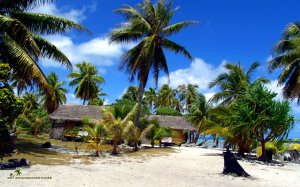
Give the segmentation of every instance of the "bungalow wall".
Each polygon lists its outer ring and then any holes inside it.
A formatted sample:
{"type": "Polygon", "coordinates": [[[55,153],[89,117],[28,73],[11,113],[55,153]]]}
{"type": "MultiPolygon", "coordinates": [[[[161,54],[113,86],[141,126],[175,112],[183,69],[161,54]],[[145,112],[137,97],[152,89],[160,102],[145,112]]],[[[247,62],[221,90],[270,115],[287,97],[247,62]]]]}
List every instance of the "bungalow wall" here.
{"type": "Polygon", "coordinates": [[[61,140],[65,138],[64,133],[64,132],[66,129],[70,129],[75,128],[77,123],[73,121],[53,121],[52,124],[52,129],[50,133],[50,138],[53,139],[59,139],[61,140]]]}
{"type": "Polygon", "coordinates": [[[172,143],[181,143],[186,142],[187,138],[187,133],[183,130],[175,129],[177,130],[172,130],[172,143]]]}

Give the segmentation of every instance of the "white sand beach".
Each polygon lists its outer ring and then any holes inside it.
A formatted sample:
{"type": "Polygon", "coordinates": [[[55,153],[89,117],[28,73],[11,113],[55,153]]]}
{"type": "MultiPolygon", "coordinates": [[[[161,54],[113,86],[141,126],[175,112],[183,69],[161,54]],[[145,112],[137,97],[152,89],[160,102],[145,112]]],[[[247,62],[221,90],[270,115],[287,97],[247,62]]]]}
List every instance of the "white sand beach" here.
{"type": "Polygon", "coordinates": [[[182,148],[176,148],[175,153],[167,153],[166,155],[133,157],[135,156],[123,156],[100,158],[96,159],[92,164],[81,164],[77,161],[70,165],[53,166],[35,165],[27,169],[21,169],[22,174],[19,177],[28,177],[32,179],[8,179],[11,170],[2,170],[0,178],[0,186],[10,186],[15,187],[22,186],[26,187],[31,186],[71,187],[84,186],[94,187],[99,186],[141,186],[145,187],[162,186],[189,186],[193,187],[198,186],[275,186],[300,186],[300,164],[284,163],[284,166],[271,166],[243,161],[238,161],[242,166],[252,177],[247,178],[221,174],[223,169],[223,163],[222,150],[218,150],[197,148],[182,148]],[[51,179],[33,179],[36,177],[51,177],[51,179]]]}

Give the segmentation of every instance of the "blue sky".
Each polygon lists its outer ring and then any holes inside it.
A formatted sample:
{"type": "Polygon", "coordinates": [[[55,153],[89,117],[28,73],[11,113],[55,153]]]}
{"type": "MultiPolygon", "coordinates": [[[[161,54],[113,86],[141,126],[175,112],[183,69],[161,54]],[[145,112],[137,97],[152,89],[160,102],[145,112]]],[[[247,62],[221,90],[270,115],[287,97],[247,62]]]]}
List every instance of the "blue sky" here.
{"type": "MultiPolygon", "coordinates": [[[[300,19],[298,11],[300,2],[296,0],[253,0],[242,1],[238,0],[175,0],[175,6],[181,6],[174,18],[173,22],[185,20],[197,20],[201,23],[189,28],[170,38],[186,47],[196,60],[191,62],[181,56],[166,52],[169,65],[171,85],[175,87],[184,83],[199,84],[199,91],[210,98],[216,91],[207,89],[207,84],[219,74],[224,71],[223,64],[228,61],[235,63],[240,61],[245,68],[249,67],[252,62],[258,61],[261,65],[252,78],[264,76],[270,79],[271,83],[268,87],[278,93],[278,99],[282,98],[276,79],[279,71],[271,74],[267,71],[267,60],[272,56],[272,48],[281,35],[288,23],[294,22],[300,19]]],[[[64,0],[57,0],[56,2],[36,8],[32,11],[58,15],[79,22],[91,31],[92,35],[81,32],[70,32],[64,35],[45,36],[64,52],[74,64],[87,60],[96,65],[100,73],[106,80],[102,90],[108,94],[107,100],[110,104],[121,95],[130,84],[125,73],[117,70],[119,59],[123,52],[133,45],[109,45],[107,35],[117,24],[125,20],[121,16],[116,14],[112,10],[119,8],[124,4],[136,5],[141,0],[78,0],[74,1],[64,0]]],[[[59,74],[60,78],[68,82],[67,76],[70,72],[51,60],[45,59],[40,62],[42,68],[46,74],[53,71],[59,74]]],[[[78,104],[82,102],[74,97],[74,89],[65,84],[69,90],[67,103],[78,104]]],[[[296,124],[289,137],[300,137],[300,125],[296,124]]],[[[300,107],[292,103],[293,112],[297,119],[300,119],[300,107]]],[[[167,82],[166,78],[162,75],[159,81],[159,86],[167,82]]],[[[149,86],[154,85],[150,79],[149,86]]]]}

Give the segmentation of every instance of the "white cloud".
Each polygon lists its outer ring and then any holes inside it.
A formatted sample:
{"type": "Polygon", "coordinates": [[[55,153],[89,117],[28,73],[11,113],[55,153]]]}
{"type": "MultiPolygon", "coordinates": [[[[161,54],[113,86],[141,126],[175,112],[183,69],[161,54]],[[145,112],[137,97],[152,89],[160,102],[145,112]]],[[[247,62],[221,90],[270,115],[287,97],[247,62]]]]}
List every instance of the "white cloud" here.
{"type": "Polygon", "coordinates": [[[271,80],[269,84],[266,85],[266,87],[270,90],[271,90],[276,93],[277,93],[277,96],[274,98],[278,100],[283,100],[282,90],[283,86],[279,86],[278,83],[278,81],[276,80],[271,80]]]}
{"type": "MultiPolygon", "coordinates": [[[[215,67],[210,64],[199,58],[196,58],[194,62],[187,68],[185,69],[179,69],[170,73],[169,75],[170,81],[170,85],[174,88],[175,88],[182,84],[194,84],[198,85],[199,89],[198,87],[199,92],[203,93],[207,98],[207,99],[211,98],[215,91],[213,89],[209,90],[208,88],[208,84],[213,80],[221,73],[225,72],[224,64],[226,63],[226,60],[224,60],[216,67],[215,67]]],[[[161,77],[159,80],[159,86],[162,86],[164,84],[168,84],[168,78],[166,77],[161,77]]]]}
{"type": "MultiPolygon", "coordinates": [[[[69,59],[73,64],[80,63],[84,61],[88,61],[97,66],[100,73],[105,73],[106,71],[104,67],[108,67],[114,65],[119,59],[121,55],[132,46],[127,45],[110,43],[107,37],[100,37],[94,38],[86,42],[81,43],[77,44],[73,42],[72,38],[67,36],[57,35],[52,35],[50,36],[46,36],[45,38],[60,49],[69,59]]],[[[59,63],[53,63],[53,60],[49,59],[42,60],[42,65],[45,67],[60,67],[59,63]]]]}
{"type": "Polygon", "coordinates": [[[31,11],[34,12],[52,15],[63,17],[79,23],[86,19],[86,16],[83,14],[88,11],[90,12],[94,12],[96,9],[96,3],[94,3],[91,5],[82,7],[81,9],[76,9],[72,8],[66,11],[66,10],[64,7],[60,8],[58,8],[56,4],[53,2],[54,3],[50,3],[46,4],[36,7],[31,11]]]}

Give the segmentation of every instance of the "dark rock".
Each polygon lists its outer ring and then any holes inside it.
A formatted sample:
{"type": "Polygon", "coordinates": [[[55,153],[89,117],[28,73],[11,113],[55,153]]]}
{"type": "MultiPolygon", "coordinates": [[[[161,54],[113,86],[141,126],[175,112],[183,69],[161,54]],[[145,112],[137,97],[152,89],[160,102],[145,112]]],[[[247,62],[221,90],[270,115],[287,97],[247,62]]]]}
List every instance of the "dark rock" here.
{"type": "Polygon", "coordinates": [[[20,165],[23,166],[30,166],[30,164],[29,160],[27,160],[23,158],[20,160],[20,165]]]}
{"type": "Polygon", "coordinates": [[[45,142],[42,146],[42,148],[51,148],[51,143],[49,142],[45,142]]]}
{"type": "Polygon", "coordinates": [[[233,154],[231,152],[228,148],[227,151],[223,153],[224,155],[224,165],[223,174],[235,174],[239,176],[247,177],[250,176],[240,165],[233,154]]]}
{"type": "Polygon", "coordinates": [[[20,167],[21,165],[19,159],[9,159],[8,162],[14,163],[15,167],[20,167]]]}

